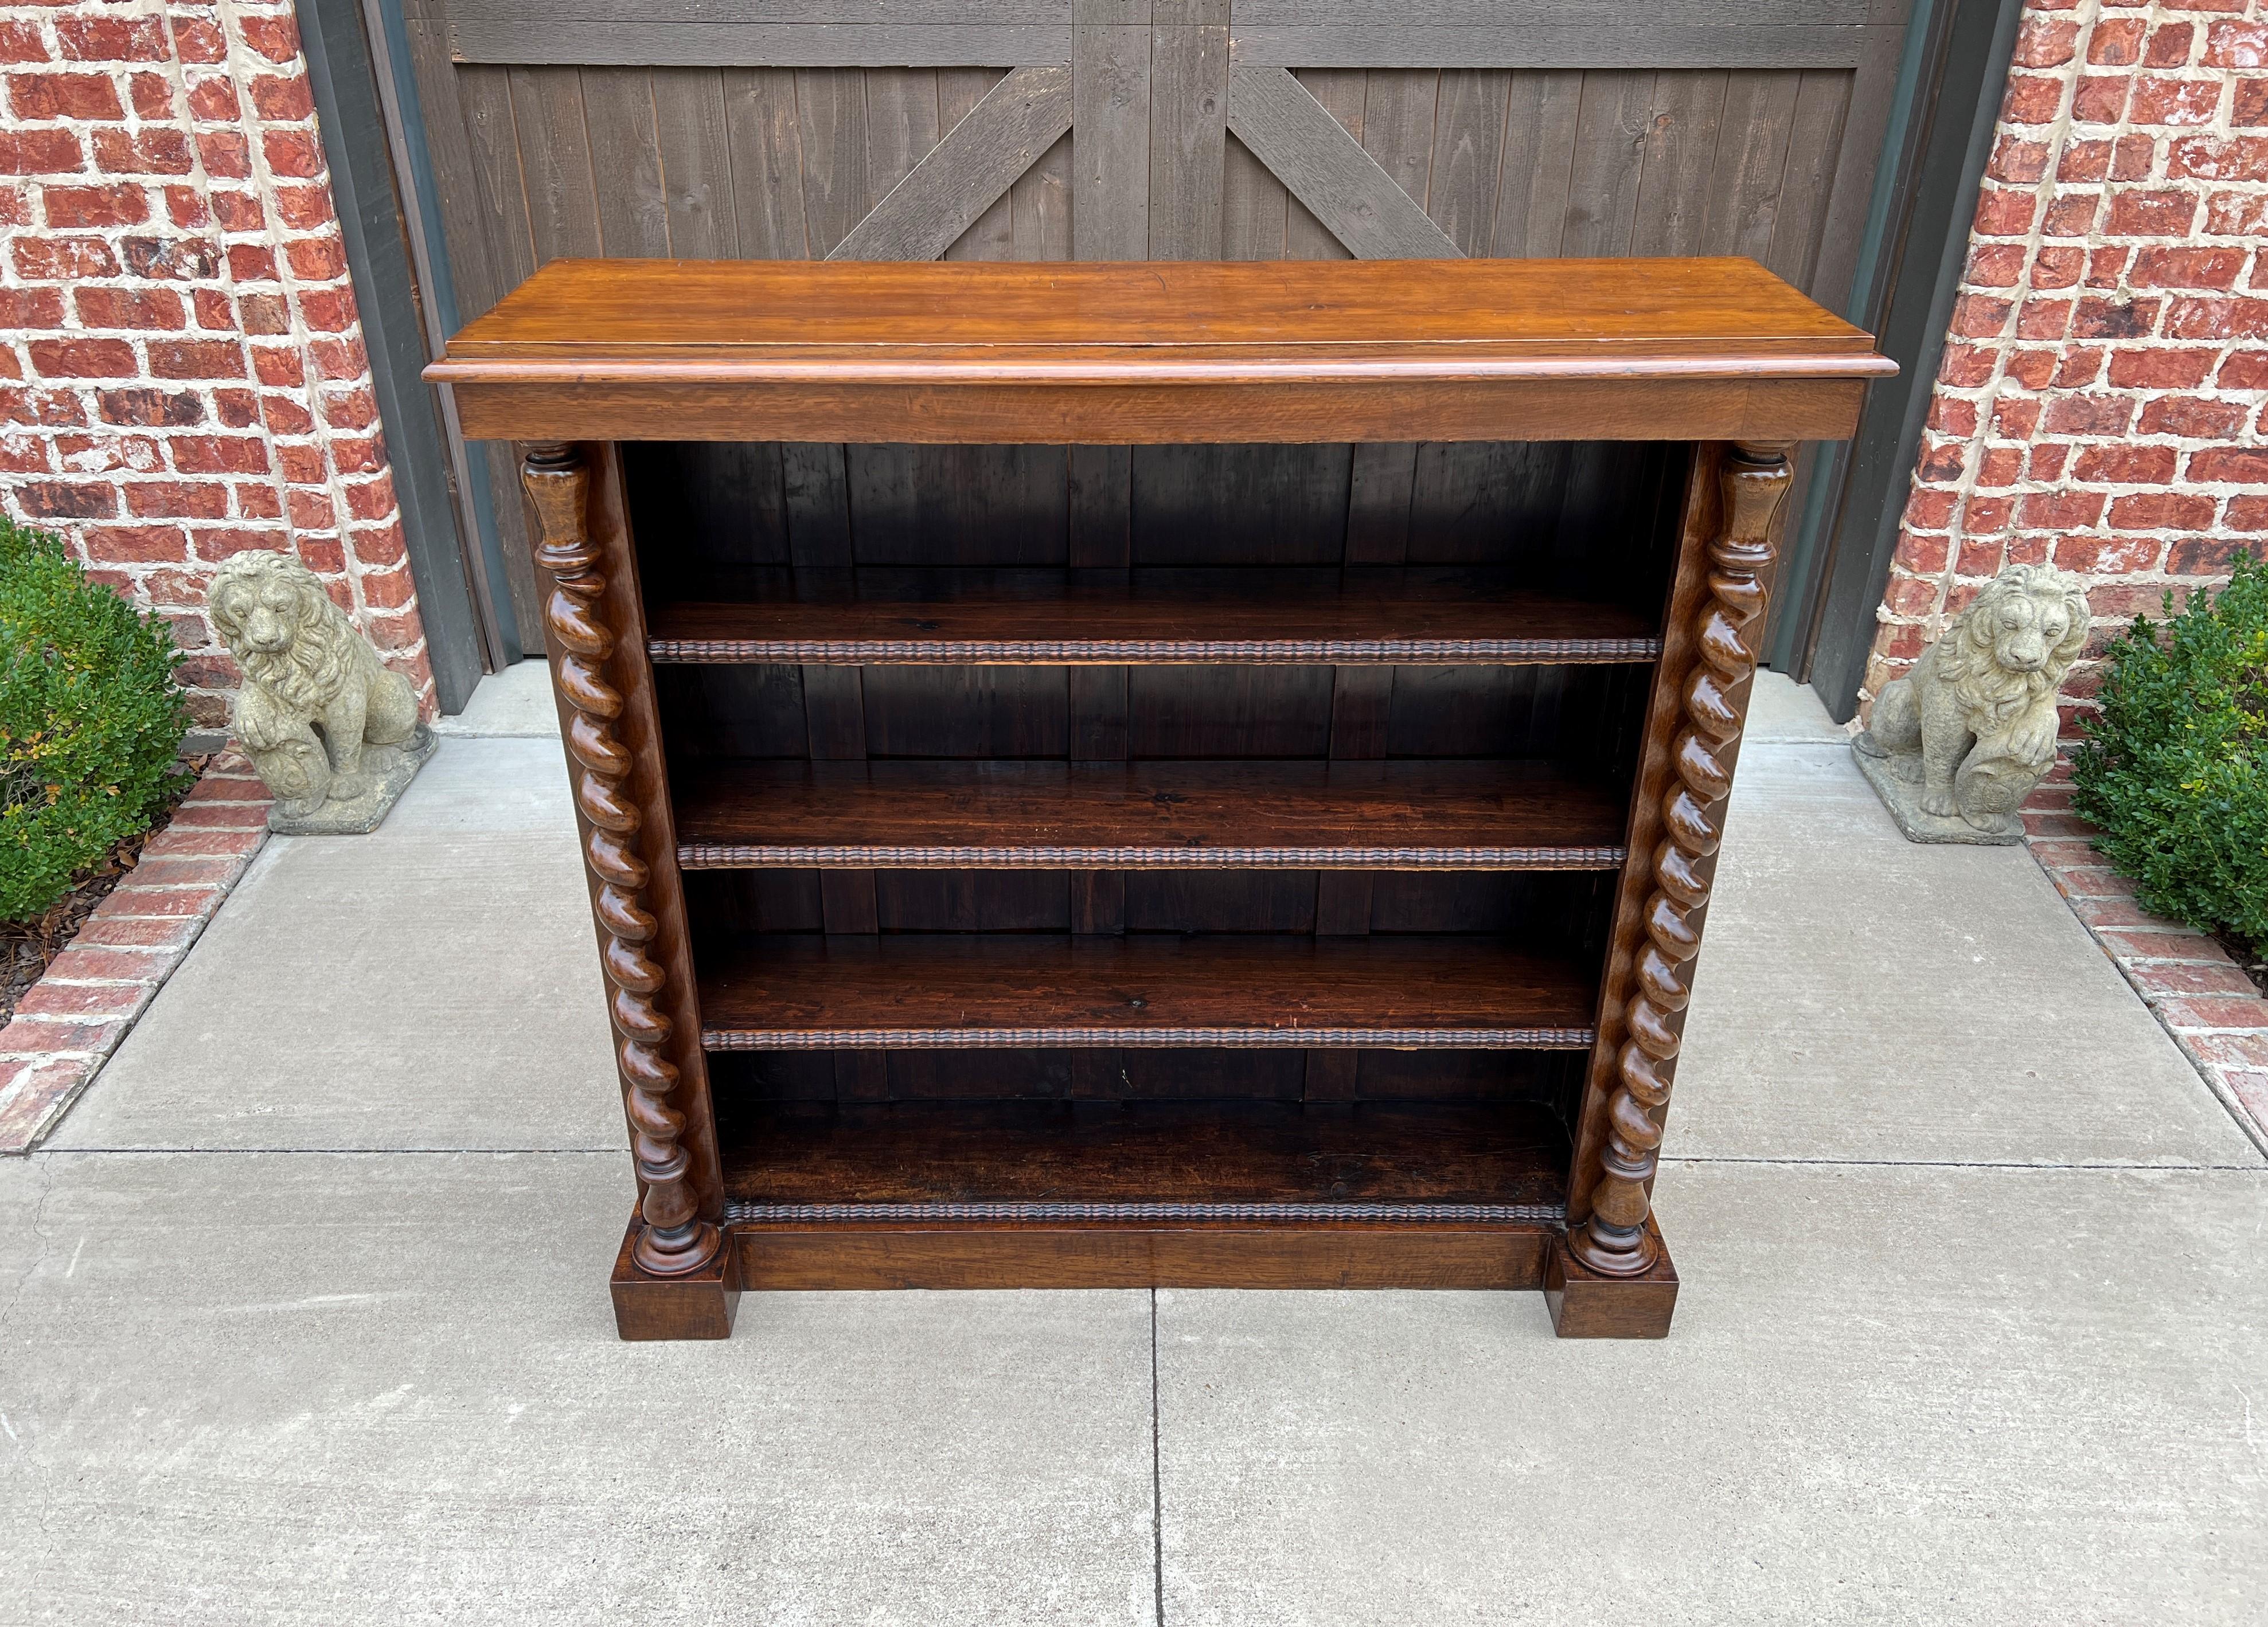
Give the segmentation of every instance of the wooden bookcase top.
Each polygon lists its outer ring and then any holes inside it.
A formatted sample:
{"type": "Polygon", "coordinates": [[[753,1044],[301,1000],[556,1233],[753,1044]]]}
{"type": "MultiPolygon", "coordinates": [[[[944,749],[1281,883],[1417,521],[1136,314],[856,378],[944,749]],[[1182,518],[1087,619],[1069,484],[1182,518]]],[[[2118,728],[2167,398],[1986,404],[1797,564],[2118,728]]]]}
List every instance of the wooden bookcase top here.
{"type": "Polygon", "coordinates": [[[564,261],[549,264],[454,337],[427,376],[455,386],[468,434],[488,438],[1143,442],[1463,439],[1843,438],[1852,431],[1866,380],[1896,371],[1867,336],[1747,259],[1071,263],[564,261]]]}

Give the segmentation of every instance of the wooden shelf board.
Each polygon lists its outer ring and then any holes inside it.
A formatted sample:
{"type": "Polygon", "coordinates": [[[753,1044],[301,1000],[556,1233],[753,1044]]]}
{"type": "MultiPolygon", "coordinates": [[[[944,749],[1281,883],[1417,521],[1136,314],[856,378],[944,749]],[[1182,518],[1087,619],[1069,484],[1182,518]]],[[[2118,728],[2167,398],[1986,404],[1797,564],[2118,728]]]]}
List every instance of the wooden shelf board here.
{"type": "Polygon", "coordinates": [[[712,1050],[1082,1047],[1238,1047],[1587,1049],[1594,1041],[1591,981],[1559,961],[1516,953],[1487,938],[1075,937],[1032,934],[909,935],[755,937],[708,955],[699,990],[705,1048],[712,1050]]]}
{"type": "Polygon", "coordinates": [[[814,372],[889,381],[1034,376],[1109,383],[1181,375],[1338,377],[1374,370],[1419,379],[1465,377],[1491,364],[1513,376],[1629,377],[1652,358],[1723,377],[1877,376],[1891,372],[1865,335],[1746,258],[1483,260],[1355,262],[932,263],[573,260],[551,262],[453,337],[430,377],[453,381],[551,378],[536,364],[612,359],[622,364],[601,376],[668,375],[698,367],[704,377],[802,380],[814,372]]]}
{"type": "Polygon", "coordinates": [[[912,1101],[850,1104],[726,1102],[718,1112],[728,1217],[739,1224],[1254,1224],[1345,1221],[1410,1225],[1546,1224],[1563,1214],[1567,1140],[1548,1109],[1519,1101],[1310,1105],[1242,1100],[1180,1101],[912,1101]]]}
{"type": "Polygon", "coordinates": [[[1425,870],[1617,869],[1624,861],[1624,800],[1609,788],[1543,764],[1500,762],[1159,762],[1131,764],[927,761],[887,762],[739,762],[691,770],[681,777],[676,804],[680,864],[688,869],[766,867],[1042,869],[1208,868],[1425,870]]]}
{"type": "Polygon", "coordinates": [[[1072,584],[1056,572],[1017,576],[937,572],[924,589],[905,571],[857,573],[858,579],[803,586],[803,596],[661,605],[650,620],[649,652],[655,662],[836,664],[1392,664],[1405,665],[1646,663],[1659,655],[1660,641],[1653,623],[1632,610],[1521,589],[1506,571],[1442,569],[1335,572],[1144,571],[1124,585],[1072,584]]]}

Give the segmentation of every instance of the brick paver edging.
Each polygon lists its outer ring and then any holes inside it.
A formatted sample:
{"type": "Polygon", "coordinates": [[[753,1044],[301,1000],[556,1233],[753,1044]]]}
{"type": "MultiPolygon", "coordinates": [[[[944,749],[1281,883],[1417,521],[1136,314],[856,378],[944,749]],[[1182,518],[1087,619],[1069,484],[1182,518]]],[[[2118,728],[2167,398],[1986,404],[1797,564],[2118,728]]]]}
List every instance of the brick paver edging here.
{"type": "Polygon", "coordinates": [[[91,914],[77,935],[18,1003],[11,1020],[0,1028],[0,1155],[26,1153],[58,1123],[182,960],[257,853],[266,836],[269,794],[242,755],[232,752],[217,758],[176,810],[168,827],[146,843],[136,866],[91,914]]]}
{"type": "Polygon", "coordinates": [[[2026,804],[2024,815],[2029,849],[2082,922],[2254,1142],[2268,1152],[2268,1000],[2211,937],[2144,911],[2135,903],[2133,882],[2116,872],[2090,843],[2095,828],[2070,811],[2073,791],[2066,764],[2060,765],[2026,804]]]}

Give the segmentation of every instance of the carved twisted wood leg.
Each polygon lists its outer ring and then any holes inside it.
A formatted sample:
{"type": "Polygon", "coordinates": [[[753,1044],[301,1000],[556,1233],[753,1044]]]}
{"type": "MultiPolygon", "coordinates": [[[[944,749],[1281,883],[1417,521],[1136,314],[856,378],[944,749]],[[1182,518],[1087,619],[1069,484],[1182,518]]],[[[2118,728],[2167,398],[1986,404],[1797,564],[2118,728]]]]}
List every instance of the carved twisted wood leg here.
{"type": "Polygon", "coordinates": [[[680,1073],[665,1054],[673,1025],[655,1000],[666,975],[649,951],[659,927],[644,897],[651,872],[636,849],[643,816],[630,784],[631,757],[615,734],[624,699],[605,674],[616,639],[598,609],[607,585],[586,524],[587,471],[571,446],[549,443],[530,448],[521,472],[541,526],[534,563],[554,585],[545,607],[547,628],[557,652],[554,679],[571,710],[565,729],[575,803],[585,827],[583,857],[595,880],[593,909],[602,931],[602,965],[608,984],[617,1064],[632,1132],[634,1159],[644,1184],[640,1228],[629,1246],[631,1261],[647,1274],[674,1277],[700,1270],[716,1257],[723,1240],[718,1227],[701,1218],[688,1174],[691,1158],[681,1140],[686,1120],[670,1103],[680,1073]]]}
{"type": "Polygon", "coordinates": [[[1658,1233],[1649,1227],[1650,1189],[1662,1135],[1660,1116],[1670,1098],[1703,917],[1709,899],[1735,754],[1744,721],[1776,538],[1775,524],[1792,473],[1784,447],[1738,445],[1728,450],[1719,469],[1723,524],[1707,549],[1710,570],[1692,632],[1695,662],[1683,688],[1683,720],[1671,752],[1674,775],[1660,811],[1665,834],[1653,857],[1653,889],[1643,910],[1646,938],[1635,966],[1636,990],[1626,1009],[1627,1039],[1621,1050],[1590,1214],[1568,1237],[1569,1255],[1592,1271],[1616,1277],[1641,1276],[1661,1257],[1658,1233]]]}

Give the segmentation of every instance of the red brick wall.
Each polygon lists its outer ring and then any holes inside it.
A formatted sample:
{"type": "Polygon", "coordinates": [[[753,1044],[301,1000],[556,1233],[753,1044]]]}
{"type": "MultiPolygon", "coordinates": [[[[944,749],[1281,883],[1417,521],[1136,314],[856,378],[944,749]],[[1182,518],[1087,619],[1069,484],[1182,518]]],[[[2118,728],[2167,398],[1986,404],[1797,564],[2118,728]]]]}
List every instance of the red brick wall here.
{"type": "Polygon", "coordinates": [[[218,562],[245,548],[293,550],[431,701],[431,687],[399,519],[305,66],[289,1],[0,3],[0,499],[15,516],[64,534],[99,576],[173,622],[199,718],[219,722],[237,674],[202,615],[209,580],[218,562]]]}
{"type": "MultiPolygon", "coordinates": [[[[1867,696],[1900,674],[1985,581],[2008,563],[2051,563],[2089,578],[2098,647],[2140,609],[2155,614],[2164,592],[2226,579],[2235,551],[2268,546],[2268,0],[2192,0],[2180,5],[2029,0],[1867,680],[1867,696]]],[[[2080,664],[2066,688],[2082,703],[2095,682],[2092,662],[2080,664]]]]}

